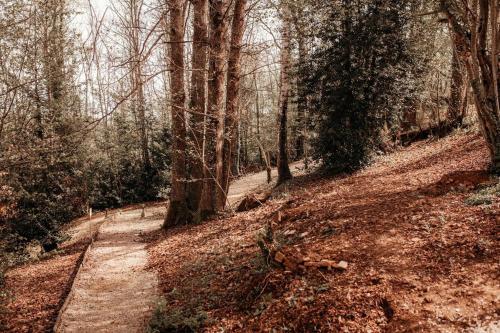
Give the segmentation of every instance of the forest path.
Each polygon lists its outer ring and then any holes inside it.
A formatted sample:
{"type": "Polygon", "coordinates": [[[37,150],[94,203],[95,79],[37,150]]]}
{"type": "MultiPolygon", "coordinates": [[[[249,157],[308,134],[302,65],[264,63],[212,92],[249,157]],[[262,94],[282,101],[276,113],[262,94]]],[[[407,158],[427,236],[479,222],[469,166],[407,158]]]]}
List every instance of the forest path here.
{"type": "MultiPolygon", "coordinates": [[[[141,219],[141,209],[118,211],[105,221],[103,217],[97,217],[89,221],[83,219],[67,231],[76,240],[83,237],[96,228],[100,229],[96,240],[87,253],[84,264],[74,282],[72,291],[60,315],[60,319],[55,328],[55,332],[142,332],[157,298],[157,279],[154,273],[146,270],[147,258],[146,244],[141,239],[141,234],[161,229],[165,208],[161,206],[147,208],[147,218],[141,219]]],[[[231,184],[228,199],[231,206],[237,205],[246,195],[267,185],[267,172],[263,171],[242,177],[231,184]]],[[[303,162],[295,162],[289,166],[294,175],[300,174],[304,168],[303,162]]],[[[273,168],[272,174],[274,182],[278,172],[273,168]]]]}
{"type": "Polygon", "coordinates": [[[60,320],[55,328],[55,332],[143,332],[146,321],[151,312],[157,296],[157,280],[155,274],[145,270],[147,259],[146,243],[141,241],[141,234],[155,230],[160,229],[163,221],[163,207],[148,208],[147,218],[141,219],[141,209],[118,212],[100,227],[99,235],[87,254],[85,261],[73,285],[73,289],[61,314],[60,320]]]}
{"type": "MultiPolygon", "coordinates": [[[[256,191],[265,186],[267,186],[267,172],[265,171],[247,175],[238,179],[231,184],[228,195],[228,202],[231,207],[235,208],[245,196],[251,193],[256,191]]],[[[304,161],[299,161],[290,164],[290,168],[293,175],[296,176],[300,174],[304,171],[304,161]]],[[[277,177],[277,169],[273,167],[272,172],[272,176],[273,182],[270,184],[275,184],[277,177]]]]}

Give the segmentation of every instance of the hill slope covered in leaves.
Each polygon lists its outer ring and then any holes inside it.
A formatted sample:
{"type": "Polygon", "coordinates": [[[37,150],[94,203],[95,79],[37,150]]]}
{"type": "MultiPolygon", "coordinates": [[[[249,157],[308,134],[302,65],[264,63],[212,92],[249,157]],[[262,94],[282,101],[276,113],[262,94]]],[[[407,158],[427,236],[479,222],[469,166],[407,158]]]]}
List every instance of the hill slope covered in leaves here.
{"type": "Polygon", "coordinates": [[[460,133],[439,141],[418,143],[388,156],[382,157],[372,166],[353,175],[325,179],[318,175],[299,177],[286,188],[275,194],[273,199],[258,209],[194,226],[174,229],[152,237],[150,248],[150,267],[158,272],[164,298],[152,321],[152,327],[181,329],[188,327],[209,332],[239,332],[262,331],[327,332],[338,331],[361,332],[416,332],[445,331],[457,332],[467,328],[499,328],[499,316],[496,311],[498,290],[498,245],[497,232],[500,203],[497,187],[487,174],[488,152],[481,138],[475,135],[460,133]],[[348,265],[346,270],[317,268],[332,260],[331,266],[343,260],[348,265]],[[260,238],[263,250],[257,244],[260,238]]]}

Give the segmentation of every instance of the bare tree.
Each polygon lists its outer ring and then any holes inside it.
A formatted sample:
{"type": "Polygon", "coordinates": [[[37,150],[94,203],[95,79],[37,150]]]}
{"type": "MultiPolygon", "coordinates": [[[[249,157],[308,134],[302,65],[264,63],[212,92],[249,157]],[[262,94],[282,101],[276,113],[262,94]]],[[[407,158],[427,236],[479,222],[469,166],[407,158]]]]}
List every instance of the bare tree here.
{"type": "Polygon", "coordinates": [[[186,155],[185,157],[186,143],[185,104],[186,98],[184,84],[184,12],[183,10],[184,0],[169,0],[170,16],[169,42],[170,50],[169,69],[171,73],[170,83],[171,97],[172,134],[173,138],[172,153],[172,168],[170,202],[165,220],[164,227],[168,227],[191,222],[192,217],[189,211],[187,203],[186,178],[187,178],[186,167],[186,155]]]}
{"type": "Polygon", "coordinates": [[[287,4],[282,4],[282,35],[281,58],[280,94],[279,117],[279,138],[278,143],[279,147],[278,162],[278,185],[293,178],[289,167],[288,148],[288,131],[287,127],[289,95],[290,85],[290,75],[289,77],[291,55],[290,30],[290,16],[289,9],[287,4]]]}
{"type": "Polygon", "coordinates": [[[230,174],[233,169],[233,165],[236,159],[237,139],[238,109],[239,105],[241,66],[241,53],[245,24],[245,16],[246,0],[236,0],[234,7],[234,12],[231,33],[230,48],[228,61],[227,84],[226,111],[225,125],[223,175],[222,182],[224,189],[222,196],[223,205],[225,205],[229,188],[230,174]]]}
{"type": "Polygon", "coordinates": [[[204,129],[206,98],[206,72],[208,45],[208,0],[192,0],[194,13],[193,22],[193,43],[192,66],[190,103],[191,114],[189,135],[191,147],[191,154],[190,165],[191,181],[188,187],[188,193],[189,207],[196,215],[196,219],[199,219],[200,202],[202,193],[204,172],[203,166],[204,160],[203,148],[204,138],[203,133],[204,129]]]}
{"type": "Polygon", "coordinates": [[[125,27],[128,43],[130,76],[131,86],[130,88],[133,93],[131,100],[132,104],[132,110],[136,116],[140,139],[141,155],[143,172],[142,179],[144,188],[147,188],[151,171],[151,164],[148,143],[148,137],[146,115],[146,102],[144,90],[143,73],[143,67],[141,33],[141,23],[142,9],[145,3],[141,0],[128,0],[123,4],[128,10],[128,19],[125,23],[125,27]]]}
{"type": "Polygon", "coordinates": [[[205,167],[203,192],[201,204],[202,216],[208,216],[213,214],[223,206],[223,196],[221,184],[223,171],[223,143],[224,121],[224,111],[223,107],[224,99],[224,72],[226,56],[227,28],[226,18],[228,5],[226,0],[209,0],[210,36],[210,44],[208,88],[208,98],[205,145],[205,167]]]}
{"type": "Polygon", "coordinates": [[[481,130],[488,146],[493,164],[493,171],[500,174],[500,137],[499,76],[498,60],[500,32],[498,18],[499,5],[497,0],[474,0],[467,2],[452,0],[441,0],[441,8],[447,15],[453,34],[454,45],[465,66],[472,88],[481,130]]]}

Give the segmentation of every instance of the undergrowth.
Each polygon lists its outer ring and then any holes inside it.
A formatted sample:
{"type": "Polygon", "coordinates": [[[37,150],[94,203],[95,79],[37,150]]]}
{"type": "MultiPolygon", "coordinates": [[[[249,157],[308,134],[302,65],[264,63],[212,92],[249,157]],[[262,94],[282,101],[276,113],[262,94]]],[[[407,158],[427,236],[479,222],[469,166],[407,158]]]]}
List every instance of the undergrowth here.
{"type": "Polygon", "coordinates": [[[260,248],[263,261],[266,266],[271,266],[272,262],[272,256],[275,252],[280,250],[286,243],[286,239],[282,233],[274,231],[271,224],[267,224],[257,235],[257,244],[260,248]]]}
{"type": "Polygon", "coordinates": [[[465,201],[466,204],[470,206],[491,205],[496,198],[500,197],[500,181],[497,181],[495,185],[485,187],[481,189],[475,193],[469,196],[465,201]]]}
{"type": "Polygon", "coordinates": [[[158,302],[148,326],[147,333],[191,333],[198,332],[208,320],[208,316],[206,312],[198,308],[188,311],[182,311],[178,309],[169,310],[166,305],[166,301],[162,299],[158,301],[158,302]]]}

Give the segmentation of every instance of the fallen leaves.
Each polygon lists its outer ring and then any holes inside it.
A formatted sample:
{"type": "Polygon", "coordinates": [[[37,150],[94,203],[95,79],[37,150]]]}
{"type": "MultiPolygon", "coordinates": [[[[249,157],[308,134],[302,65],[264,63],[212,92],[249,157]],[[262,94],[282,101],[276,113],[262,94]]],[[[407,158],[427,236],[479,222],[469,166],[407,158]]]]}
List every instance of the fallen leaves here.
{"type": "Polygon", "coordinates": [[[314,261],[307,257],[302,256],[299,252],[292,253],[285,250],[287,254],[286,254],[281,251],[277,251],[274,255],[274,260],[278,263],[282,264],[287,270],[294,272],[300,271],[303,272],[307,269],[312,268],[321,268],[329,270],[335,269],[343,271],[348,268],[348,264],[346,261],[342,261],[338,262],[330,260],[325,259],[318,261],[314,261]]]}
{"type": "Polygon", "coordinates": [[[278,196],[253,210],[232,217],[169,231],[150,246],[150,264],[158,273],[169,307],[187,309],[200,305],[214,321],[203,329],[207,332],[270,332],[274,330],[303,331],[397,332],[414,329],[428,332],[441,331],[454,331],[485,320],[498,318],[493,305],[499,288],[493,278],[498,270],[496,230],[499,208],[498,200],[487,207],[469,207],[463,203],[468,191],[482,182],[489,158],[487,148],[478,136],[461,134],[432,142],[421,142],[387,156],[379,157],[375,164],[353,175],[326,178],[315,175],[296,179],[285,196],[278,196]],[[272,225],[278,244],[271,245],[264,261],[254,238],[265,225],[272,225]],[[460,191],[452,191],[451,186],[461,187],[460,191]],[[454,319],[445,322],[440,317],[454,319]],[[276,264],[269,267],[269,259],[276,264]],[[176,294],[168,294],[175,288],[176,294]]]}
{"type": "Polygon", "coordinates": [[[76,268],[86,247],[85,243],[79,243],[64,249],[65,253],[52,258],[18,267],[8,271],[6,278],[6,288],[10,296],[7,304],[5,313],[0,313],[0,322],[5,326],[5,330],[11,332],[46,332],[51,331],[54,324],[60,308],[71,285],[76,268]]]}

